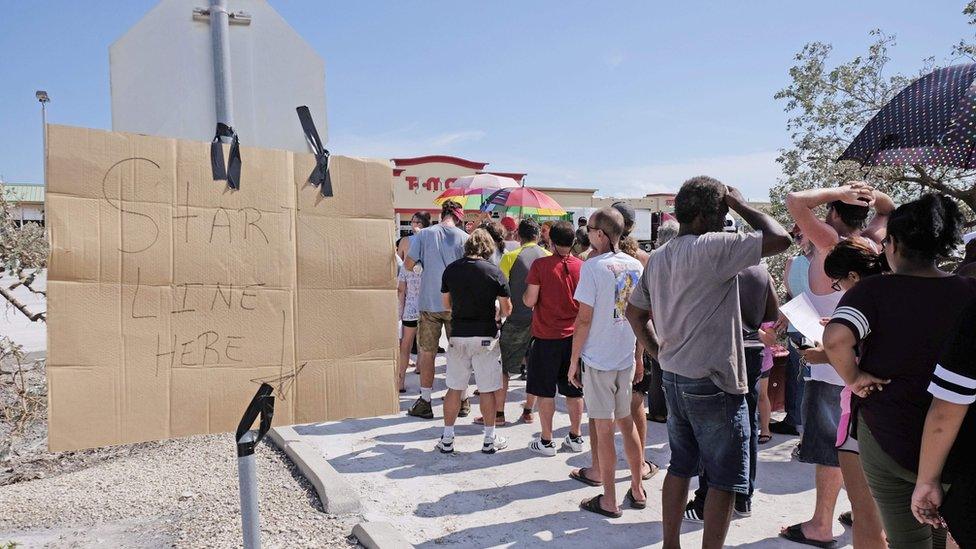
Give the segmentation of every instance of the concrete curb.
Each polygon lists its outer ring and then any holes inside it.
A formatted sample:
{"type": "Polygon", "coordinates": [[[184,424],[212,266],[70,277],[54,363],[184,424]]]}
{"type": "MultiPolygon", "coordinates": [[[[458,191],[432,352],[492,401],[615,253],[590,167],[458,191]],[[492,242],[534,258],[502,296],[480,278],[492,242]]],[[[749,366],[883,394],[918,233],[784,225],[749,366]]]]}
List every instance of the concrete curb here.
{"type": "Polygon", "coordinates": [[[322,456],[317,450],[303,440],[291,426],[273,427],[268,434],[271,441],[288,455],[305,478],[311,482],[319,496],[326,513],[339,515],[356,514],[362,511],[361,501],[357,492],[322,456]]]}
{"type": "Polygon", "coordinates": [[[354,527],[352,533],[359,543],[368,549],[400,549],[413,548],[414,546],[407,542],[396,528],[392,524],[385,522],[361,522],[354,527]]]}

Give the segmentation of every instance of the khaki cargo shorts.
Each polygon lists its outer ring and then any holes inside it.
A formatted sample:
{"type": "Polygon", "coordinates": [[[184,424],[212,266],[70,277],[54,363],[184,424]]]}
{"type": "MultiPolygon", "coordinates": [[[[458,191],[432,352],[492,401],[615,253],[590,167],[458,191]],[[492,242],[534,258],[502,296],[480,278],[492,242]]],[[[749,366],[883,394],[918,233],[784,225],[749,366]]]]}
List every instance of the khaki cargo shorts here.
{"type": "Polygon", "coordinates": [[[450,389],[463,391],[468,387],[471,374],[474,373],[477,388],[482,393],[494,392],[502,388],[502,372],[500,350],[497,338],[487,337],[451,337],[449,347],[447,351],[446,386],[450,389]]]}
{"type": "Polygon", "coordinates": [[[631,415],[631,400],[634,371],[633,365],[625,370],[603,371],[584,365],[582,378],[584,401],[588,417],[592,419],[622,419],[631,415]]]}
{"type": "Polygon", "coordinates": [[[437,354],[442,327],[446,330],[447,336],[450,339],[451,331],[451,311],[437,312],[422,311],[419,318],[417,338],[418,350],[437,354]]]}

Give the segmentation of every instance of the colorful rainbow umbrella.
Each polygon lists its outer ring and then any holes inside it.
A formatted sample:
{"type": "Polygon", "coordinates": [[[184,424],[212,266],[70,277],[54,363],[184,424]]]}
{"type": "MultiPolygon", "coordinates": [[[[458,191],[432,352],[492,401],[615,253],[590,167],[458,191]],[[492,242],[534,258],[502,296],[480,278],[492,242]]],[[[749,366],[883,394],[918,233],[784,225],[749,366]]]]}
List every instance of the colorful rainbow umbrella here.
{"type": "Polygon", "coordinates": [[[550,216],[556,217],[565,215],[566,211],[553,199],[541,191],[523,187],[501,189],[496,191],[486,198],[480,210],[487,212],[497,212],[501,214],[521,216],[527,215],[550,216]]]}
{"type": "Polygon", "coordinates": [[[472,176],[461,177],[452,183],[450,188],[446,190],[434,199],[435,204],[441,205],[448,200],[453,200],[457,202],[466,210],[473,210],[480,209],[487,197],[497,190],[507,188],[515,188],[520,185],[512,178],[490,174],[477,174],[472,176]]]}

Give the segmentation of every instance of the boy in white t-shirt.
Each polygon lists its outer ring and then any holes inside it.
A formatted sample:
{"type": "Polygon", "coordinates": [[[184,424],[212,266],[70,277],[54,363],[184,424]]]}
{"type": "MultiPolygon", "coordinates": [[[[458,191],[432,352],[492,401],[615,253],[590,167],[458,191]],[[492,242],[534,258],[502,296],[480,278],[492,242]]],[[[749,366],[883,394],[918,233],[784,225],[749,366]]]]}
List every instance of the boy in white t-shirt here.
{"type": "Polygon", "coordinates": [[[582,267],[579,282],[574,297],[579,304],[568,376],[571,384],[582,388],[589,421],[592,455],[592,467],[573,471],[570,477],[590,485],[603,485],[604,493],[580,503],[582,509],[610,517],[621,517],[615,490],[616,455],[614,441],[614,423],[622,434],[626,456],[631,471],[632,483],[624,499],[635,509],[644,509],[648,500],[641,484],[643,453],[630,409],[632,385],[643,378],[643,368],[634,368],[636,338],[624,314],[629,296],[640,280],[643,268],[639,261],[618,250],[618,244],[625,224],[621,214],[613,208],[603,208],[590,216],[587,231],[593,252],[582,267]]]}

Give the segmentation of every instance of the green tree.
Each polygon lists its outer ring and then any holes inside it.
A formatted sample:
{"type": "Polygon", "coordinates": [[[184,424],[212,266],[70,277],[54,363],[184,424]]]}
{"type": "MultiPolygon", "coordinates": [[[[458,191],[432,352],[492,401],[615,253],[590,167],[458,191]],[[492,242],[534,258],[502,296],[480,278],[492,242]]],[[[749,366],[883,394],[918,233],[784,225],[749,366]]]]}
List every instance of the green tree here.
{"type": "Polygon", "coordinates": [[[23,286],[36,293],[44,293],[31,287],[35,278],[35,274],[46,267],[48,248],[44,229],[38,223],[26,223],[21,226],[17,224],[13,214],[12,206],[8,200],[5,186],[0,181],[0,274],[11,275],[16,279],[8,286],[0,284],[0,297],[33,321],[46,319],[44,313],[31,311],[15,297],[12,291],[18,287],[23,286]]]}
{"type": "MultiPolygon", "coordinates": [[[[795,64],[788,70],[792,82],[773,96],[785,102],[784,111],[788,114],[787,127],[793,144],[781,150],[777,160],[782,166],[782,176],[770,192],[771,212],[788,227],[793,222],[785,208],[785,196],[793,190],[835,186],[854,180],[866,181],[889,194],[898,203],[913,199],[924,192],[937,191],[957,199],[971,219],[976,211],[976,171],[915,165],[899,167],[863,167],[852,161],[837,162],[837,159],[870,119],[900,91],[921,76],[941,66],[976,61],[976,45],[963,38],[953,46],[948,60],[940,65],[934,58],[920,59],[920,70],[914,75],[892,74],[889,68],[889,50],[896,45],[895,37],[877,29],[870,32],[872,41],[865,54],[832,66],[829,62],[832,46],[822,42],[808,43],[794,58],[795,64]]],[[[976,0],[971,0],[963,10],[971,25],[976,25],[976,0]]],[[[779,278],[787,255],[770,260],[770,271],[779,278]]]]}

